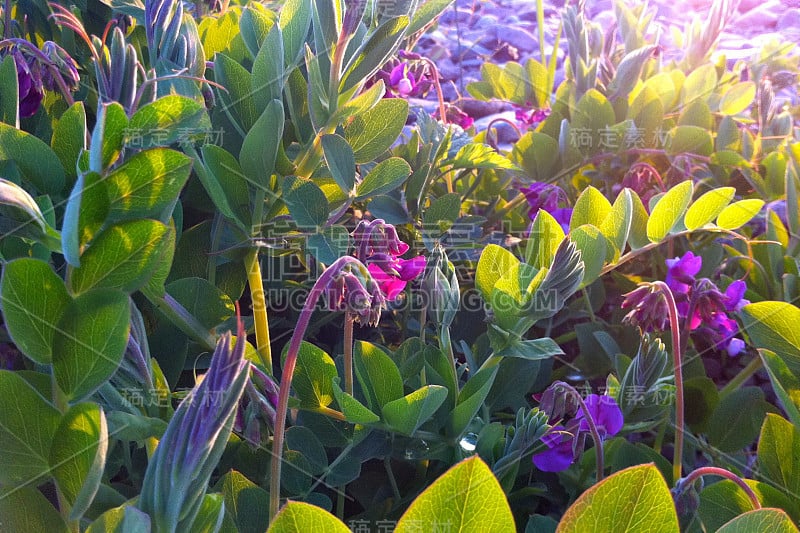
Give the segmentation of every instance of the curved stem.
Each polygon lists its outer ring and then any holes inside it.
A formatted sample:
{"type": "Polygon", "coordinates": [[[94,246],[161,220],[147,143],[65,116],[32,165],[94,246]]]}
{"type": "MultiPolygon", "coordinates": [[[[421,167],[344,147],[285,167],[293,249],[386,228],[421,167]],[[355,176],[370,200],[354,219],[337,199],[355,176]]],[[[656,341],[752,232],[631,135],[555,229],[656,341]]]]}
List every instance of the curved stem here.
{"type": "Polygon", "coordinates": [[[681,481],[687,484],[691,484],[699,478],[705,475],[713,475],[725,478],[737,484],[748,496],[755,511],[762,508],[757,496],[752,489],[742,478],[727,470],[717,467],[713,467],[707,466],[696,469],[689,473],[686,478],[681,481]]]}
{"type": "Polygon", "coordinates": [[[684,402],[682,369],[681,336],[676,303],[671,290],[664,281],[656,281],[652,284],[658,288],[667,300],[672,341],[672,348],[676,394],[676,421],[673,466],[673,479],[680,479],[682,472],[682,462],[684,435],[684,402]]]}
{"type": "Polygon", "coordinates": [[[588,409],[580,393],[571,385],[562,381],[559,385],[573,395],[583,412],[595,445],[596,465],[596,474],[597,482],[602,481],[604,474],[604,456],[602,440],[600,436],[594,419],[591,413],[588,409]]]}
{"type": "Polygon", "coordinates": [[[290,388],[302,340],[309,325],[316,304],[334,275],[341,271],[347,264],[362,265],[358,260],[350,256],[345,256],[337,260],[318,278],[308,295],[301,312],[291,338],[281,378],[276,416],[272,450],[273,454],[271,466],[269,518],[271,523],[277,514],[280,506],[280,492],[283,449],[290,388]]]}

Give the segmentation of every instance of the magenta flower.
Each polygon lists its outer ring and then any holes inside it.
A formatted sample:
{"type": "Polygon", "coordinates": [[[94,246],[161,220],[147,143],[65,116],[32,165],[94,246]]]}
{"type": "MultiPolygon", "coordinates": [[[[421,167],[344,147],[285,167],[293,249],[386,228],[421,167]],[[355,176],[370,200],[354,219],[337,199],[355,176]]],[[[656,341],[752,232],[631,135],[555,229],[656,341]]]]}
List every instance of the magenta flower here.
{"type": "Polygon", "coordinates": [[[694,255],[691,251],[687,251],[681,258],[668,259],[666,262],[668,269],[665,281],[672,291],[677,294],[686,294],[694,281],[694,277],[699,272],[702,267],[702,258],[694,255]]]}
{"type": "Polygon", "coordinates": [[[550,108],[540,108],[528,109],[519,107],[515,109],[515,118],[520,127],[527,129],[534,128],[543,121],[550,115],[550,108]]]}
{"type": "Polygon", "coordinates": [[[425,258],[421,256],[406,260],[399,257],[409,250],[409,245],[399,239],[395,227],[381,219],[376,219],[372,221],[360,221],[352,234],[355,246],[354,256],[367,265],[370,274],[380,287],[381,291],[387,300],[394,300],[405,288],[408,282],[418,277],[424,269],[426,264],[425,258]]]}

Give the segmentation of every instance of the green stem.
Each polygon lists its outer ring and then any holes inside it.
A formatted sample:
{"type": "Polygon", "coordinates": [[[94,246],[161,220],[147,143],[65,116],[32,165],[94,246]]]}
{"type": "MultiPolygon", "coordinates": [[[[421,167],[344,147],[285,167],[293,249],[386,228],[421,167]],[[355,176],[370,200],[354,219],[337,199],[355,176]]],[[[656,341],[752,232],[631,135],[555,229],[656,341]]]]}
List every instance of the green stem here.
{"type": "Polygon", "coordinates": [[[245,259],[245,266],[247,273],[252,305],[256,338],[256,349],[262,364],[267,372],[272,373],[273,365],[266,300],[258,255],[258,248],[252,248],[245,259]]]}
{"type": "Polygon", "coordinates": [[[672,348],[676,394],[676,421],[673,466],[673,479],[679,479],[682,474],[682,461],[685,423],[684,422],[684,399],[682,369],[681,334],[676,303],[671,290],[667,284],[662,281],[656,281],[652,283],[663,294],[667,302],[672,340],[672,348]]]}
{"type": "Polygon", "coordinates": [[[353,339],[354,315],[348,311],[345,312],[344,331],[344,362],[345,384],[345,391],[352,396],[354,395],[353,364],[353,339]]]}
{"type": "Polygon", "coordinates": [[[763,362],[761,357],[755,357],[719,392],[719,401],[721,401],[731,393],[738,389],[740,386],[763,367],[763,362]]]}

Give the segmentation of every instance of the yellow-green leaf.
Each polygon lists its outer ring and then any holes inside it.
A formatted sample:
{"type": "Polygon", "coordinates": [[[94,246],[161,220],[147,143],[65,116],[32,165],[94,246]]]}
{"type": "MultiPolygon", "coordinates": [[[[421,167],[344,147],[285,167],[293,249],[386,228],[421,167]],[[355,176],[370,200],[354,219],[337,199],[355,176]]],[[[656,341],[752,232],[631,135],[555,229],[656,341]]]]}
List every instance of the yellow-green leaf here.
{"type": "Polygon", "coordinates": [[[759,213],[765,202],[759,199],[746,199],[734,203],[726,207],[719,215],[716,222],[718,226],[725,229],[732,230],[737,229],[748,222],[759,213]]]}
{"type": "Polygon", "coordinates": [[[693,188],[693,184],[691,180],[687,180],[672,188],[660,198],[652,210],[647,225],[647,236],[653,242],[659,242],[669,233],[684,213],[691,199],[693,188]]]}
{"type": "Polygon", "coordinates": [[[756,95],[756,84],[752,81],[744,81],[736,84],[729,88],[721,99],[719,107],[721,113],[725,115],[735,115],[747,109],[753,101],[756,95]]]}
{"type": "Polygon", "coordinates": [[[709,191],[704,194],[693,203],[686,213],[684,223],[687,229],[692,230],[699,228],[710,222],[722,212],[728,205],[732,199],[735,193],[735,188],[731,187],[721,187],[709,191]]]}

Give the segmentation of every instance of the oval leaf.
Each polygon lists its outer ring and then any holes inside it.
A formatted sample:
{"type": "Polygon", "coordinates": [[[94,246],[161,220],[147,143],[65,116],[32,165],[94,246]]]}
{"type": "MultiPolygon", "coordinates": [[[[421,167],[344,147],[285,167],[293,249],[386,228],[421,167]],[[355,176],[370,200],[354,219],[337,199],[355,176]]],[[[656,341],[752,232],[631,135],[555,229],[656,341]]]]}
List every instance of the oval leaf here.
{"type": "Polygon", "coordinates": [[[728,205],[733,198],[736,189],[732,187],[721,187],[709,191],[704,194],[691,205],[685,215],[684,224],[688,230],[693,230],[701,227],[710,222],[722,212],[728,205]]]}
{"type": "Polygon", "coordinates": [[[765,202],[759,199],[746,199],[734,203],[724,208],[717,218],[717,225],[724,229],[734,230],[742,226],[748,222],[760,212],[765,202]]]}
{"type": "Polygon", "coordinates": [[[515,524],[508,502],[499,483],[487,465],[476,455],[453,466],[417,497],[400,519],[395,530],[396,533],[407,533],[415,531],[434,531],[440,529],[451,529],[464,533],[473,532],[478,533],[515,532],[515,524]]]}
{"type": "Polygon", "coordinates": [[[0,283],[0,301],[2,305],[4,322],[10,336],[20,351],[33,360],[41,364],[49,364],[52,359],[53,342],[55,326],[69,303],[70,299],[63,281],[53,271],[48,264],[34,258],[22,258],[10,262],[5,265],[0,283]]]}
{"type": "Polygon", "coordinates": [[[268,533],[305,533],[311,531],[323,531],[333,533],[349,533],[350,529],[336,517],[323,509],[309,503],[289,501],[277,515],[269,528],[268,533]]]}
{"type": "Polygon", "coordinates": [[[752,81],[744,81],[736,84],[729,88],[723,96],[720,102],[719,109],[722,114],[727,115],[735,115],[747,109],[753,101],[756,95],[756,84],[752,81]]]}
{"type": "Polygon", "coordinates": [[[437,385],[427,385],[399,399],[386,403],[382,409],[383,417],[387,424],[395,430],[405,435],[410,436],[435,413],[447,397],[448,392],[445,387],[437,385]]]}
{"type": "Polygon", "coordinates": [[[727,523],[717,530],[717,533],[749,533],[757,531],[775,533],[797,533],[798,529],[786,513],[780,509],[763,508],[756,510],[750,511],[739,516],[727,523]]]}
{"type": "Polygon", "coordinates": [[[691,199],[693,188],[693,184],[691,180],[687,180],[677,185],[664,194],[652,209],[647,224],[647,235],[651,242],[659,242],[670,232],[684,213],[691,199]]]}
{"type": "Polygon", "coordinates": [[[599,228],[612,210],[612,205],[599,190],[589,185],[581,194],[575,203],[570,223],[571,230],[585,224],[591,224],[599,228]]]}
{"type": "Polygon", "coordinates": [[[62,494],[71,507],[70,520],[79,520],[87,510],[99,488],[105,466],[108,443],[108,430],[104,413],[101,407],[94,403],[82,403],[71,407],[60,423],[50,454],[51,471],[62,494]]]}
{"type": "Polygon", "coordinates": [[[108,289],[97,289],[81,295],[70,303],[58,325],[54,337],[53,370],[57,383],[69,400],[79,400],[91,394],[113,375],[119,365],[127,345],[130,326],[129,298],[124,292],[108,289]]]}
{"type": "Polygon", "coordinates": [[[411,169],[408,163],[404,159],[397,157],[392,157],[381,162],[372,169],[364,178],[357,188],[357,200],[362,200],[372,196],[386,193],[393,190],[401,185],[411,175],[411,169]]]}
{"type": "Polygon", "coordinates": [[[653,533],[677,533],[679,529],[678,521],[672,497],[664,479],[655,465],[651,463],[621,470],[598,483],[583,493],[565,513],[557,529],[557,533],[596,531],[612,531],[616,533],[646,531],[653,533]]]}

